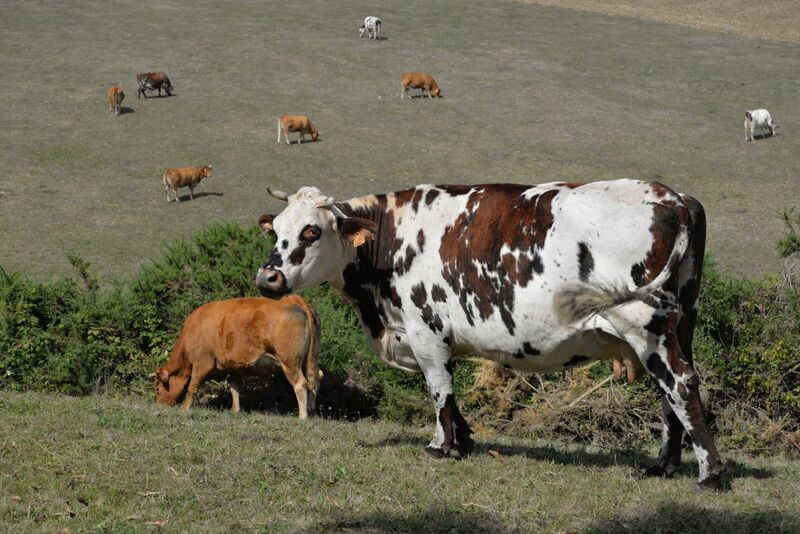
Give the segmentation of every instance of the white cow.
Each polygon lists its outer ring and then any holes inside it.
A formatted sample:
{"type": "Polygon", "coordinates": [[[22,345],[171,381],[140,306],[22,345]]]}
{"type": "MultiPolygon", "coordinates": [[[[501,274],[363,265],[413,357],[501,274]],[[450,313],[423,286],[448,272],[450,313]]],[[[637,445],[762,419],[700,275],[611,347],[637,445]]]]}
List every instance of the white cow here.
{"type": "Polygon", "coordinates": [[[753,141],[754,129],[769,129],[770,135],[775,136],[775,125],[768,110],[762,108],[745,112],[745,118],[744,122],[745,130],[745,137],[746,141],[753,141]]]}
{"type": "Polygon", "coordinates": [[[692,347],[705,242],[705,214],[700,202],[656,182],[618,180],[592,183],[551,183],[535,186],[509,184],[420,186],[407,190],[335,202],[313,187],[303,187],[296,194],[271,193],[288,204],[281,214],[261,216],[261,225],[276,237],[276,246],[256,277],[256,284],[265,296],[280,295],[325,283],[339,289],[356,309],[373,352],[393,367],[424,373],[436,413],[436,431],[425,451],[437,457],[469,454],[474,446],[469,426],[457,408],[453,390],[453,370],[458,359],[473,353],[525,372],[548,372],[567,369],[600,359],[612,359],[648,372],[662,391],[664,418],[662,449],[657,462],[646,473],[670,477],[680,464],[682,436],[686,431],[692,440],[700,472],[700,487],[718,489],[725,484],[719,479],[725,469],[711,435],[698,389],[700,380],[693,366],[692,347]]]}
{"type": "Polygon", "coordinates": [[[378,17],[368,16],[364,20],[359,29],[359,33],[362,38],[366,35],[369,39],[381,40],[381,30],[382,22],[378,17]]]}

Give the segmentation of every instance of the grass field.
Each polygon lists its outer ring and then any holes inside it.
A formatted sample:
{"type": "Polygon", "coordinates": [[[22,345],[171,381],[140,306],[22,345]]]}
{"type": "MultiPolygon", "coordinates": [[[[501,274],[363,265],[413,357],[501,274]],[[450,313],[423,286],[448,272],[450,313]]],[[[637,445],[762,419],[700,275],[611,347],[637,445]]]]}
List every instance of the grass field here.
{"type": "Polygon", "coordinates": [[[733,491],[719,495],[693,491],[696,466],[691,460],[674,480],[639,479],[639,466],[656,451],[623,451],[556,445],[531,440],[479,437],[477,453],[463,461],[433,460],[421,451],[430,431],[367,421],[352,423],[318,419],[302,424],[294,417],[196,409],[187,415],[175,409],[162,409],[141,400],[92,397],[78,399],[47,395],[0,392],[0,532],[125,532],[150,531],[160,524],[166,532],[213,531],[310,532],[333,531],[378,532],[497,532],[501,531],[588,532],[797,532],[800,528],[800,496],[796,490],[800,462],[777,459],[734,458],[733,491]]]}
{"type": "Polygon", "coordinates": [[[501,181],[533,183],[564,179],[655,178],[701,199],[709,213],[709,248],[724,265],[746,274],[779,269],[775,243],[782,226],[775,213],[800,201],[800,147],[797,73],[800,66],[800,46],[702,32],[677,26],[511,2],[397,1],[373,11],[384,19],[384,42],[359,40],[356,29],[366,12],[362,2],[160,1],[131,2],[90,0],[56,3],[10,0],[0,4],[0,56],[5,60],[0,90],[0,266],[44,279],[69,272],[66,254],[79,253],[104,274],[129,275],[166,243],[191,234],[211,220],[254,221],[262,212],[281,208],[264,194],[267,183],[287,191],[311,183],[340,198],[428,182],[447,183],[501,181]],[[211,162],[216,175],[200,184],[196,201],[167,205],[161,190],[161,174],[166,167],[211,162]],[[276,117],[284,113],[307,113],[321,130],[321,142],[295,146],[276,145],[276,117]],[[405,69],[431,72],[443,88],[444,99],[400,101],[398,77],[405,69]],[[776,137],[745,144],[742,122],[745,108],[768,107],[781,127],[776,137]],[[174,81],[177,97],[136,100],[135,73],[164,69],[174,81]],[[105,106],[106,87],[119,80],[125,85],[127,113],[117,118],[105,106]]]}

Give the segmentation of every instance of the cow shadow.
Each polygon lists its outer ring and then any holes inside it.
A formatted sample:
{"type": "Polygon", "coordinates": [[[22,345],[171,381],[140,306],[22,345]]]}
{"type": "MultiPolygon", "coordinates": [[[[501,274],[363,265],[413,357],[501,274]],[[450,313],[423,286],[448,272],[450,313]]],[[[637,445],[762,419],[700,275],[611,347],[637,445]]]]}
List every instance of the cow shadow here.
{"type": "Polygon", "coordinates": [[[753,140],[759,140],[771,138],[780,135],[779,133],[772,134],[767,132],[767,133],[758,134],[754,134],[753,136],[753,140]]]}
{"type": "Polygon", "coordinates": [[[629,515],[619,515],[603,519],[585,528],[590,532],[651,532],[655,531],[706,532],[766,532],[775,533],[800,531],[800,517],[798,513],[775,507],[771,508],[761,507],[750,510],[735,510],[730,507],[704,506],[679,502],[659,502],[657,506],[648,507],[646,511],[640,509],[629,515]]]}
{"type": "MultiPolygon", "coordinates": [[[[501,458],[505,456],[511,457],[520,456],[531,460],[553,462],[566,466],[579,466],[601,468],[624,466],[642,472],[653,464],[656,458],[644,450],[631,448],[603,451],[592,451],[582,445],[565,444],[566,448],[544,445],[512,445],[494,444],[477,440],[475,449],[470,456],[473,457],[488,456],[491,450],[493,456],[501,458]]],[[[417,446],[421,450],[428,441],[423,437],[408,433],[395,433],[373,443],[361,441],[357,445],[367,448],[377,448],[403,446],[417,446]]],[[[732,479],[744,478],[765,479],[775,477],[775,472],[769,469],[748,466],[734,460],[726,460],[727,471],[726,476],[732,479]]],[[[695,479],[698,469],[696,461],[684,461],[674,476],[681,478],[695,479]]]]}
{"type": "Polygon", "coordinates": [[[326,519],[297,532],[307,533],[328,532],[375,532],[379,533],[408,532],[445,533],[457,532],[470,533],[502,532],[507,530],[487,512],[449,509],[442,506],[425,510],[411,510],[405,514],[383,510],[359,514],[353,514],[345,512],[332,512],[333,517],[326,519]]]}
{"type": "MultiPolygon", "coordinates": [[[[317,416],[328,419],[353,422],[363,418],[370,418],[378,415],[376,410],[377,400],[373,395],[356,385],[345,374],[334,372],[326,372],[317,395],[317,416]]],[[[240,410],[247,412],[258,412],[286,416],[296,416],[298,410],[296,397],[293,389],[281,372],[279,371],[271,376],[245,378],[243,390],[240,395],[240,410]]],[[[210,381],[203,386],[203,390],[198,402],[211,409],[230,410],[232,399],[227,383],[223,381],[210,381]]]]}
{"type": "Polygon", "coordinates": [[[136,111],[132,108],[124,106],[123,105],[120,109],[120,115],[131,114],[135,112],[136,111]]]}
{"type": "Polygon", "coordinates": [[[220,197],[225,195],[220,192],[199,192],[194,194],[194,199],[191,199],[188,193],[184,195],[179,196],[181,202],[190,202],[193,200],[197,200],[209,196],[213,196],[220,197]]]}

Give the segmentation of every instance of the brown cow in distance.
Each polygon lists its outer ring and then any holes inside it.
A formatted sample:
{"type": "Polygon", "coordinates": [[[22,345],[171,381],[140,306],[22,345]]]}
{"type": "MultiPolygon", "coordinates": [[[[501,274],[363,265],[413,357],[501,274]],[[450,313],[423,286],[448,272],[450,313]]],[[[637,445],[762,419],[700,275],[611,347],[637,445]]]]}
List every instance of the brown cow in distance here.
{"type": "Polygon", "coordinates": [[[192,166],[167,169],[162,176],[167,202],[170,202],[169,189],[173,191],[176,202],[180,202],[178,194],[178,188],[183,187],[190,187],[190,199],[193,199],[193,190],[200,182],[204,178],[212,176],[212,164],[205,166],[192,166]]]}
{"type": "Polygon", "coordinates": [[[121,113],[121,104],[125,97],[122,86],[120,84],[112,85],[108,92],[107,97],[108,102],[109,106],[109,111],[115,110],[118,117],[121,113]]]}
{"type": "Polygon", "coordinates": [[[437,97],[442,97],[440,88],[432,76],[421,72],[406,72],[401,74],[401,100],[408,94],[408,90],[412,88],[419,88],[423,97],[426,91],[428,96],[431,100],[434,94],[437,97]]]}
{"type": "Polygon", "coordinates": [[[205,380],[227,378],[233,398],[232,410],[238,412],[242,377],[252,375],[272,375],[279,367],[293,387],[297,399],[300,419],[304,419],[315,410],[316,395],[323,375],[318,365],[321,330],[317,316],[304,299],[297,296],[290,296],[277,300],[259,297],[234,299],[210,302],[196,309],[187,317],[177,341],[166,364],[158,368],[151,376],[155,381],[157,404],[175,405],[183,398],[182,409],[188,410],[199,387],[205,380]]]}
{"type": "Polygon", "coordinates": [[[290,144],[288,136],[288,132],[299,132],[298,144],[302,142],[303,138],[307,134],[311,135],[313,141],[317,141],[319,137],[319,132],[307,116],[301,115],[283,115],[279,118],[278,125],[278,138],[277,142],[281,143],[281,134],[283,134],[287,145],[290,144]]]}
{"type": "Polygon", "coordinates": [[[168,96],[172,96],[173,87],[169,78],[164,72],[150,72],[146,73],[141,73],[136,75],[138,86],[137,98],[143,96],[147,98],[146,90],[149,91],[153,91],[158,90],[158,95],[161,96],[161,89],[163,88],[168,96]]]}

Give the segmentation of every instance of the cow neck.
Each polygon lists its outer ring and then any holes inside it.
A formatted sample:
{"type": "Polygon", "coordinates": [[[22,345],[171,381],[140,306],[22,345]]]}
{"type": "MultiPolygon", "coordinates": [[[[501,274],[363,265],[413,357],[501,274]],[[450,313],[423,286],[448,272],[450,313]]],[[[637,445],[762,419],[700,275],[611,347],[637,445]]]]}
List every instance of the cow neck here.
{"type": "Polygon", "coordinates": [[[348,254],[341,276],[340,290],[353,302],[358,311],[365,329],[373,339],[381,338],[386,328],[386,307],[391,305],[393,290],[391,284],[393,255],[396,249],[395,231],[393,217],[387,211],[387,195],[379,195],[354,199],[341,203],[337,203],[337,207],[347,216],[359,217],[373,221],[377,226],[375,238],[356,248],[352,254],[348,254]]]}

